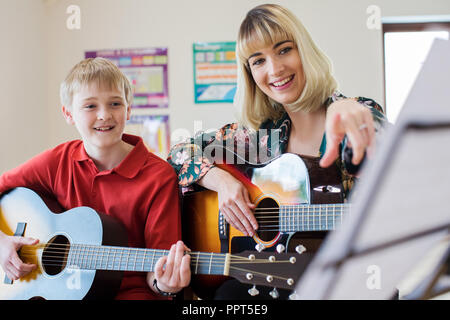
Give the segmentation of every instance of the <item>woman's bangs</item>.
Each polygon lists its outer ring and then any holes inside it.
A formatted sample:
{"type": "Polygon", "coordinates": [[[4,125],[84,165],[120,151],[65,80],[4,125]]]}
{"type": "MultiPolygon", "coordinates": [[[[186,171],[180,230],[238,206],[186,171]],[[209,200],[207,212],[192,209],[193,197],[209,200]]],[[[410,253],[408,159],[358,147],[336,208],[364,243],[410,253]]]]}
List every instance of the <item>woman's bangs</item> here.
{"type": "Polygon", "coordinates": [[[293,37],[280,26],[272,21],[262,20],[257,20],[252,23],[250,22],[242,27],[244,27],[241,31],[241,36],[238,42],[238,50],[241,61],[246,63],[249,56],[263,48],[271,46],[281,41],[289,40],[293,41],[293,37]]]}

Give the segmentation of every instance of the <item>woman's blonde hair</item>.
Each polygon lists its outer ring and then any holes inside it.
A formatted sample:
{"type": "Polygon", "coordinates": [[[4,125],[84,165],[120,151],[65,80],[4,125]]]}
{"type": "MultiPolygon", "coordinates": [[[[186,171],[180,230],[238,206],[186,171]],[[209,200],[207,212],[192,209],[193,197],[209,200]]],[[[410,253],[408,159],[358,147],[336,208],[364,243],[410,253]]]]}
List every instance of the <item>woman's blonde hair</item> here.
{"type": "Polygon", "coordinates": [[[112,88],[117,89],[123,92],[125,96],[127,104],[131,106],[133,95],[131,82],[128,79],[113,62],[107,59],[99,57],[94,58],[88,58],[83,60],[74,66],[60,86],[60,97],[62,105],[67,107],[71,107],[73,100],[73,95],[80,90],[82,86],[96,82],[101,87],[112,88]]]}
{"type": "Polygon", "coordinates": [[[297,48],[302,62],[305,79],[305,86],[297,101],[284,106],[294,112],[299,110],[312,111],[322,107],[327,98],[336,90],[337,84],[331,72],[332,67],[328,58],[315,44],[305,28],[295,15],[288,10],[278,5],[266,4],[255,7],[248,12],[240,27],[236,47],[236,53],[238,68],[237,90],[234,102],[240,113],[239,118],[243,124],[257,130],[261,124],[268,119],[275,120],[279,119],[284,111],[283,106],[270,98],[260,90],[253,79],[248,62],[248,57],[262,47],[270,46],[281,41],[288,40],[293,41],[297,48]]]}

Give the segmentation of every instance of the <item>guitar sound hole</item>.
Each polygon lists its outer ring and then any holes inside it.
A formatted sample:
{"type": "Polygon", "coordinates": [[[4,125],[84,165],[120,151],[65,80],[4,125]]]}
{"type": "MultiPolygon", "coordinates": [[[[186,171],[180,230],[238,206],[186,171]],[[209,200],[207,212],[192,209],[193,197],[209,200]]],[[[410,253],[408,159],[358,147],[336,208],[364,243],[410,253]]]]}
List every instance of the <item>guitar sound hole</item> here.
{"type": "Polygon", "coordinates": [[[275,238],[279,231],[279,207],[276,201],[271,198],[265,198],[259,202],[257,207],[255,211],[255,216],[258,222],[259,228],[257,232],[259,238],[264,241],[269,241],[275,238]]]}
{"type": "Polygon", "coordinates": [[[58,274],[65,268],[70,247],[68,239],[62,235],[57,235],[50,240],[43,251],[42,258],[42,265],[45,272],[50,275],[54,275],[58,274]]]}

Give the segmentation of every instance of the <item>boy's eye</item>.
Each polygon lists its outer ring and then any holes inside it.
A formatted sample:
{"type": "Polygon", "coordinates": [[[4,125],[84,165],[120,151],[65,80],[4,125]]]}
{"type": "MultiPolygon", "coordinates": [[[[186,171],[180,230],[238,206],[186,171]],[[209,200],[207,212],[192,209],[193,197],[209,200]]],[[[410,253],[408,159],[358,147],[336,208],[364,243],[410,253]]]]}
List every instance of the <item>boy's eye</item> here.
{"type": "Polygon", "coordinates": [[[112,102],[111,105],[114,106],[120,106],[123,104],[120,102],[112,102]]]}
{"type": "Polygon", "coordinates": [[[86,105],[85,107],[86,109],[90,109],[95,108],[95,105],[91,104],[90,105],[86,105]]]}

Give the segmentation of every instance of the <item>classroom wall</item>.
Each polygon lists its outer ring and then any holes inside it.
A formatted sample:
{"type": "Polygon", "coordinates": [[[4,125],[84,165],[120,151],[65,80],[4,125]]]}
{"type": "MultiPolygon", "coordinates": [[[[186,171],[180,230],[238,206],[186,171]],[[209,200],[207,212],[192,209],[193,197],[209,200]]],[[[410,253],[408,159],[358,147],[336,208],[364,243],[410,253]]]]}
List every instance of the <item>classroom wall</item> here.
{"type": "MultiPolygon", "coordinates": [[[[153,114],[169,114],[171,130],[182,129],[191,134],[200,129],[218,128],[224,124],[235,120],[233,104],[194,104],[193,88],[192,43],[198,41],[235,41],[239,25],[248,9],[268,1],[246,0],[192,0],[188,1],[172,0],[159,1],[153,0],[0,0],[0,19],[2,47],[8,48],[0,51],[3,76],[0,80],[0,89],[5,100],[1,108],[0,131],[2,135],[0,172],[13,167],[43,149],[52,147],[68,139],[78,138],[76,130],[65,123],[61,114],[59,102],[59,84],[72,66],[83,58],[85,51],[103,49],[156,47],[169,47],[169,109],[154,109],[153,114]],[[74,4],[81,8],[81,30],[70,30],[66,27],[67,7],[74,4]]],[[[282,4],[297,14],[318,44],[333,62],[334,70],[342,92],[348,96],[359,95],[370,97],[384,105],[382,46],[381,30],[369,29],[366,24],[369,15],[365,10],[371,5],[378,5],[383,16],[426,15],[450,14],[450,0],[423,1],[419,0],[275,0],[270,2],[282,4]]]]}
{"type": "Polygon", "coordinates": [[[47,42],[45,17],[46,13],[42,1],[30,0],[11,1],[7,0],[0,0],[0,91],[0,174],[6,170],[18,165],[42,150],[48,147],[50,142],[48,124],[54,117],[49,111],[47,103],[48,99],[46,87],[49,77],[49,70],[47,66],[47,42]]]}

